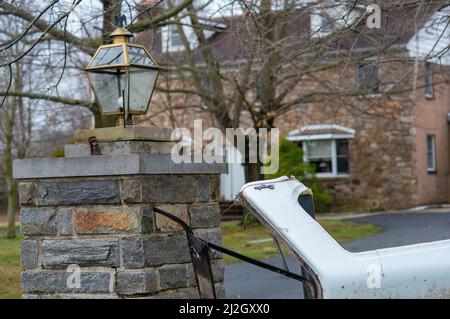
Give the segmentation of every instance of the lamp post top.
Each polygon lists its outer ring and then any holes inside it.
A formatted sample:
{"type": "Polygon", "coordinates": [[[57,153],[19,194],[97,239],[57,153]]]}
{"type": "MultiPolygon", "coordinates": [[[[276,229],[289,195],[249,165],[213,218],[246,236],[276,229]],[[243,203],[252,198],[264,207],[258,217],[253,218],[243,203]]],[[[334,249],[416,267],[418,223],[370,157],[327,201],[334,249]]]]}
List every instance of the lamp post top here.
{"type": "Polygon", "coordinates": [[[117,27],[110,35],[113,39],[113,43],[116,44],[127,43],[129,38],[133,36],[133,34],[124,28],[122,27],[117,27]]]}

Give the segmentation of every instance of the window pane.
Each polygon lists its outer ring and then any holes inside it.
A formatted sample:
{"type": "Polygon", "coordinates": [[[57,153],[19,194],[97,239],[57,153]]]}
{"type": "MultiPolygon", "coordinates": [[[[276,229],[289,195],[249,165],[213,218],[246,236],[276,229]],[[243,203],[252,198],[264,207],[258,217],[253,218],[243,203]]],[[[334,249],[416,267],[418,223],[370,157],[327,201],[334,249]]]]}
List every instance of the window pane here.
{"type": "Polygon", "coordinates": [[[331,160],[331,140],[318,140],[316,141],[308,141],[308,158],[321,157],[330,158],[331,160]]]}
{"type": "Polygon", "coordinates": [[[425,65],[425,96],[428,98],[432,98],[433,96],[433,79],[432,64],[427,62],[425,65]]]}
{"type": "Polygon", "coordinates": [[[255,101],[259,102],[261,99],[261,94],[260,87],[258,82],[255,82],[253,86],[253,93],[254,101],[255,101]]]}
{"type": "Polygon", "coordinates": [[[122,64],[124,63],[123,58],[123,54],[122,45],[117,46],[102,48],[95,57],[95,59],[90,63],[89,67],[108,65],[122,64]]]}
{"type": "Polygon", "coordinates": [[[136,64],[150,66],[155,66],[155,63],[151,59],[143,48],[131,46],[128,46],[128,50],[129,60],[130,64],[136,64]]]}
{"type": "Polygon", "coordinates": [[[309,163],[315,165],[316,169],[316,173],[331,173],[332,171],[332,163],[331,159],[321,159],[315,158],[317,159],[311,159],[310,158],[309,163]]]}
{"type": "Polygon", "coordinates": [[[307,148],[308,162],[315,165],[316,169],[316,173],[332,173],[332,165],[331,144],[331,140],[318,140],[316,141],[308,141],[307,148]]]}
{"type": "Polygon", "coordinates": [[[123,107],[122,103],[123,103],[122,99],[118,99],[122,95],[122,91],[125,86],[125,77],[124,75],[108,73],[88,73],[89,78],[90,77],[95,95],[103,110],[103,111],[107,113],[112,112],[118,112],[120,107],[123,107]]]}
{"type": "Polygon", "coordinates": [[[345,158],[338,158],[337,161],[337,169],[338,173],[345,174],[345,173],[349,173],[349,161],[347,157],[345,158]]]}
{"type": "Polygon", "coordinates": [[[179,34],[177,30],[177,26],[175,25],[173,25],[170,31],[170,45],[173,46],[182,46],[183,44],[181,40],[180,34],[179,34]]]}
{"type": "Polygon", "coordinates": [[[427,167],[429,169],[433,169],[433,157],[432,153],[428,153],[427,156],[427,164],[428,162],[427,167]]]}
{"type": "Polygon", "coordinates": [[[348,140],[336,140],[337,150],[337,155],[338,157],[343,156],[347,156],[347,158],[349,153],[348,144],[348,140]]]}
{"type": "Polygon", "coordinates": [[[201,80],[201,84],[203,88],[204,89],[208,92],[212,92],[213,91],[213,87],[211,82],[209,78],[205,77],[202,77],[201,80]]]}
{"type": "Polygon", "coordinates": [[[358,64],[358,85],[361,90],[367,90],[372,93],[378,92],[378,65],[374,63],[362,62],[358,64]]]}
{"type": "MultiPolygon", "coordinates": [[[[129,76],[131,85],[130,90],[130,96],[129,100],[130,106],[130,112],[137,112],[142,113],[146,111],[152,91],[156,81],[157,71],[147,69],[129,68],[129,76]]],[[[128,92],[126,89],[125,94],[126,98],[128,92]]],[[[127,97],[124,101],[128,101],[127,97]]]]}
{"type": "Polygon", "coordinates": [[[335,29],[335,23],[333,19],[326,13],[322,13],[318,16],[320,16],[320,24],[321,22],[320,28],[320,32],[326,33],[330,33],[334,31],[335,29]]]}
{"type": "Polygon", "coordinates": [[[433,135],[429,135],[428,137],[427,135],[427,169],[430,171],[434,171],[435,169],[435,138],[433,135]]]}
{"type": "Polygon", "coordinates": [[[337,161],[337,170],[338,174],[341,173],[349,173],[349,147],[348,140],[336,140],[337,161]]]}

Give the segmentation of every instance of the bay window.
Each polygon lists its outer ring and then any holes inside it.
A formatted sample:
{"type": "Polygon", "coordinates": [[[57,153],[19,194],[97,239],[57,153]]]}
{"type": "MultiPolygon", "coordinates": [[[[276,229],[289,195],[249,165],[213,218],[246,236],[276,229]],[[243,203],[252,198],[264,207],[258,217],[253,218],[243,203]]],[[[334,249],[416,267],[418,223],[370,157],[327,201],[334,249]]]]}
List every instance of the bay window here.
{"type": "Polygon", "coordinates": [[[326,125],[310,125],[290,132],[287,137],[288,140],[298,142],[303,150],[304,161],[315,166],[315,175],[320,178],[333,177],[339,177],[348,176],[350,172],[349,149],[349,141],[354,138],[355,131],[353,129],[334,124],[326,125]]]}

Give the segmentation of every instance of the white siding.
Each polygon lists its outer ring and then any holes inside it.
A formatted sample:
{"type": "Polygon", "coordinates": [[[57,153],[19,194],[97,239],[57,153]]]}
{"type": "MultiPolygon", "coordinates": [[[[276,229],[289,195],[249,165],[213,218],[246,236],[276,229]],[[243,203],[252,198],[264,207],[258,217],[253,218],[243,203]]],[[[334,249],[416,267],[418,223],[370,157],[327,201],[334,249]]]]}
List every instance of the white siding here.
{"type": "Polygon", "coordinates": [[[221,174],[221,186],[220,184],[221,200],[224,201],[234,201],[235,197],[239,193],[241,188],[245,183],[245,172],[244,167],[242,164],[244,161],[239,151],[232,146],[228,145],[226,147],[226,153],[228,165],[228,174],[221,174]]]}
{"type": "Polygon", "coordinates": [[[445,51],[450,44],[450,25],[448,27],[450,11],[450,7],[446,7],[441,10],[434,13],[434,14],[408,43],[407,47],[410,57],[417,58],[421,60],[427,60],[430,62],[442,64],[446,65],[450,65],[450,52],[445,51]]]}

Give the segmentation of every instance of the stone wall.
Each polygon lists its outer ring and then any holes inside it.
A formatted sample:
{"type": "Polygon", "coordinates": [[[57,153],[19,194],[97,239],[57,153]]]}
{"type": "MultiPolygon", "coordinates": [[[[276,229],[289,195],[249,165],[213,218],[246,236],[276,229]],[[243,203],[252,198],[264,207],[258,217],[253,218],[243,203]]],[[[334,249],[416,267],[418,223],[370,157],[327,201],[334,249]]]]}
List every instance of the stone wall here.
{"type": "MultiPolygon", "coordinates": [[[[358,212],[405,209],[416,205],[415,196],[417,192],[417,178],[415,158],[415,132],[413,111],[416,101],[411,95],[413,80],[411,76],[399,79],[400,75],[407,74],[411,67],[408,61],[381,63],[379,67],[380,92],[389,92],[391,83],[399,83],[395,90],[406,92],[401,94],[379,94],[352,96],[340,98],[334,97],[293,109],[277,119],[276,124],[286,134],[291,130],[314,124],[338,124],[355,130],[355,137],[349,141],[349,176],[319,179],[321,183],[334,197],[330,211],[358,212]]],[[[351,65],[340,73],[335,70],[323,76],[335,79],[337,88],[357,88],[357,65],[351,65]]],[[[423,94],[422,90],[415,93],[423,94]]],[[[310,86],[302,89],[309,90],[310,86]]]]}
{"type": "Polygon", "coordinates": [[[294,111],[288,113],[286,117],[281,118],[279,123],[286,119],[285,126],[294,127],[296,122],[297,128],[313,124],[336,124],[345,126],[355,130],[355,137],[349,140],[349,175],[332,178],[321,178],[320,182],[333,196],[333,201],[330,206],[330,211],[342,211],[349,212],[391,210],[408,208],[415,206],[414,195],[417,191],[417,176],[415,170],[415,160],[414,156],[415,142],[413,135],[414,119],[410,113],[411,103],[407,96],[401,97],[401,101],[375,96],[371,97],[348,99],[353,106],[343,107],[336,113],[331,113],[334,108],[332,104],[312,105],[305,108],[305,115],[294,111]],[[354,105],[364,108],[363,104],[370,105],[365,113],[361,113],[356,117],[352,117],[351,113],[356,111],[354,105]]]}
{"type": "MultiPolygon", "coordinates": [[[[155,175],[138,177],[50,179],[21,182],[19,186],[21,211],[21,230],[25,237],[21,244],[22,287],[25,298],[39,298],[43,297],[60,298],[86,297],[101,298],[156,297],[198,297],[195,280],[185,234],[179,226],[165,217],[153,213],[152,207],[158,207],[176,215],[189,224],[199,236],[217,244],[221,244],[220,215],[217,197],[220,180],[217,175],[155,175]],[[66,270],[71,265],[81,266],[81,284],[79,288],[69,288],[66,281],[72,273],[66,270]]],[[[224,265],[220,254],[214,253],[212,264],[218,295],[223,296],[224,265]]]]}
{"type": "MultiPolygon", "coordinates": [[[[174,164],[169,153],[172,143],[169,133],[165,141],[141,141],[146,138],[145,134],[125,143],[130,148],[124,148],[122,142],[99,143],[104,156],[91,156],[86,153],[86,142],[66,146],[66,158],[16,160],[13,165],[14,177],[19,180],[19,197],[21,228],[24,238],[21,244],[22,288],[24,298],[179,298],[198,297],[196,282],[185,232],[177,224],[165,217],[154,213],[153,208],[157,207],[176,215],[188,224],[199,237],[221,245],[219,196],[220,192],[220,174],[226,170],[225,164],[188,163],[174,164]],[[79,286],[74,274],[79,274],[79,286]],[[142,148],[142,142],[149,147],[142,148]]],[[[224,264],[220,253],[212,252],[212,269],[218,297],[224,297],[224,264]]],[[[128,128],[126,133],[139,133],[136,128],[128,128]]],[[[87,133],[101,136],[102,132],[96,131],[87,133]]]]}

